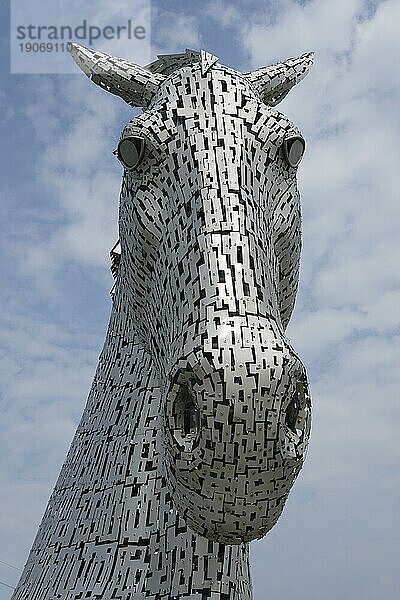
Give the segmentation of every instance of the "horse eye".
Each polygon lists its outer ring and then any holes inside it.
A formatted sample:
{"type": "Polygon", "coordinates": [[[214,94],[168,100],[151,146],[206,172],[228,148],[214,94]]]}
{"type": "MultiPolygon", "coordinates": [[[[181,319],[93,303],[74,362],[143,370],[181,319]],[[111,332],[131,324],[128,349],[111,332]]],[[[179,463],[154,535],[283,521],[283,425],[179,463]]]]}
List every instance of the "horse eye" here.
{"type": "Polygon", "coordinates": [[[120,160],[126,169],[133,169],[139,164],[142,159],[144,152],[145,145],[145,141],[142,137],[134,136],[129,136],[131,137],[126,137],[119,142],[117,149],[117,155],[120,160]]]}
{"type": "Polygon", "coordinates": [[[301,160],[303,156],[305,149],[305,142],[303,138],[299,136],[293,136],[285,139],[283,143],[283,149],[285,158],[288,164],[293,167],[297,167],[301,160]]]}

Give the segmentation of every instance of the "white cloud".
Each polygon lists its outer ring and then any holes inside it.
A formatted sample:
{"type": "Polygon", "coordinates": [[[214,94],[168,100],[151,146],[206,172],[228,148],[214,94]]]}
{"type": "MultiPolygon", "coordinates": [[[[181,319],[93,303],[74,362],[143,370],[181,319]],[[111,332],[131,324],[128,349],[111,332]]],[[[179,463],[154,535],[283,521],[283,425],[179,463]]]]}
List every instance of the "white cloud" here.
{"type": "MultiPolygon", "coordinates": [[[[102,334],[94,335],[86,331],[80,331],[78,326],[67,328],[52,323],[49,317],[44,321],[21,314],[16,306],[4,306],[0,318],[1,341],[0,346],[0,376],[2,381],[1,398],[0,443],[0,559],[22,567],[38,526],[50,493],[79,420],[94,371],[102,334]]],[[[19,573],[2,564],[0,579],[11,584],[16,583],[19,573]]],[[[0,591],[0,599],[10,598],[5,588],[0,591]]]]}
{"type": "Polygon", "coordinates": [[[15,203],[22,204],[21,222],[24,215],[24,206],[32,202],[32,190],[38,194],[36,202],[42,224],[40,237],[33,231],[30,210],[26,212],[24,226],[26,235],[24,244],[16,247],[10,242],[15,271],[32,279],[35,284],[37,292],[57,303],[60,299],[58,278],[68,262],[74,263],[77,270],[84,268],[91,271],[90,277],[102,277],[104,291],[113,284],[107,269],[107,256],[117,237],[118,200],[121,175],[120,166],[111,153],[115,146],[124,123],[134,116],[134,111],[114,97],[99,90],[81,73],[76,77],[40,80],[32,92],[25,111],[27,117],[31,120],[40,144],[35,153],[35,166],[36,180],[26,188],[25,199],[19,190],[13,193],[15,203]],[[55,81],[61,85],[56,88],[55,81]]]}
{"type": "Polygon", "coordinates": [[[224,28],[231,26],[239,27],[242,22],[242,18],[241,11],[236,7],[221,0],[211,0],[204,6],[204,15],[215,21],[224,28]]]}
{"type": "Polygon", "coordinates": [[[199,31],[198,22],[196,16],[185,13],[178,13],[173,10],[159,9],[155,3],[152,9],[152,23],[153,27],[152,42],[153,61],[155,59],[154,55],[184,52],[185,48],[194,49],[198,49],[203,46],[202,40],[199,31]]]}

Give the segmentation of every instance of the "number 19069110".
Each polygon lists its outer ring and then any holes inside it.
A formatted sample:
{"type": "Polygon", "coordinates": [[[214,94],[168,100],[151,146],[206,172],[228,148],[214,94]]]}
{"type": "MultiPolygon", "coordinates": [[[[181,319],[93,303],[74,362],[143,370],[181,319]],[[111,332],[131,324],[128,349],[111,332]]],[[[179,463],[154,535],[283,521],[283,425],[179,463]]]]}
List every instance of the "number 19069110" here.
{"type": "Polygon", "coordinates": [[[42,43],[36,42],[25,42],[18,44],[20,52],[32,52],[36,53],[41,52],[41,53],[48,52],[67,52],[67,43],[61,42],[40,42],[42,43]]]}

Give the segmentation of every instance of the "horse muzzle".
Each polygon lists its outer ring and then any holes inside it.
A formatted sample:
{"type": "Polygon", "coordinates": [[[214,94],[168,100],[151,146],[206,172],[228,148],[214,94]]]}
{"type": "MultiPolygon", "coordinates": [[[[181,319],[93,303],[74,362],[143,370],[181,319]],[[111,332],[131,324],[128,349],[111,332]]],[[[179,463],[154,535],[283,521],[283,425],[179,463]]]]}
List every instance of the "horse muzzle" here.
{"type": "Polygon", "coordinates": [[[228,544],[239,544],[265,535],[278,520],[289,492],[303,464],[308,444],[311,422],[311,404],[304,366],[287,341],[264,319],[259,319],[256,340],[248,345],[234,323],[219,332],[218,347],[215,334],[209,345],[203,335],[203,349],[189,352],[178,360],[169,375],[164,397],[163,455],[167,483],[178,512],[195,532],[209,539],[228,544]],[[232,339],[232,332],[240,342],[226,352],[220,351],[227,339],[232,339]]]}

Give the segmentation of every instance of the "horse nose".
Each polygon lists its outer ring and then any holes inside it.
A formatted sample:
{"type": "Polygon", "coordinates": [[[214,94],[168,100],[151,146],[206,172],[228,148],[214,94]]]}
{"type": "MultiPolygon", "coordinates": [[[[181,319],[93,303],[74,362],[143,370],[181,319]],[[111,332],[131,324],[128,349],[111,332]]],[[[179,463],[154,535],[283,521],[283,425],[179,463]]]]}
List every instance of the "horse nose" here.
{"type": "Polygon", "coordinates": [[[218,361],[206,351],[197,353],[196,360],[185,368],[181,366],[171,377],[164,405],[164,458],[168,484],[179,512],[186,520],[190,527],[203,536],[229,544],[241,543],[264,535],[276,522],[305,457],[310,429],[311,408],[306,375],[302,362],[289,346],[275,340],[256,354],[239,345],[235,346],[236,358],[234,368],[218,361]]]}

